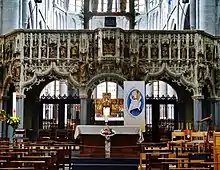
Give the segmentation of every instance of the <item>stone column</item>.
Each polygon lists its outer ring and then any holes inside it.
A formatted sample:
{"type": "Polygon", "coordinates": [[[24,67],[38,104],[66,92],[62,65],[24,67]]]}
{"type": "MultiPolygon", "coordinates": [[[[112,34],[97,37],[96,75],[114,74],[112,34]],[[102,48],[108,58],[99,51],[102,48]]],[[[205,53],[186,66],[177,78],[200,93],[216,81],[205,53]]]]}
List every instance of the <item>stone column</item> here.
{"type": "Polygon", "coordinates": [[[28,20],[28,0],[22,0],[22,28],[26,29],[27,28],[28,20]]]}
{"type": "Polygon", "coordinates": [[[2,19],[1,27],[2,25],[2,30],[1,34],[4,34],[9,32],[15,29],[19,28],[19,10],[19,0],[2,0],[2,6],[3,4],[2,11],[2,16],[1,21],[2,19]]]}
{"type": "Polygon", "coordinates": [[[20,119],[19,129],[24,129],[24,101],[25,95],[19,94],[17,94],[16,110],[17,117],[21,118],[20,119]]]}
{"type": "MultiPolygon", "coordinates": [[[[7,123],[6,122],[2,122],[2,132],[1,136],[2,138],[6,138],[7,136],[7,123]]],[[[2,109],[6,111],[7,114],[8,112],[8,108],[7,110],[8,106],[7,108],[7,103],[10,98],[7,96],[3,96],[3,98],[2,109]]]]}
{"type": "MultiPolygon", "coordinates": [[[[192,96],[193,101],[193,105],[194,111],[193,109],[194,115],[194,130],[198,130],[199,128],[197,120],[198,121],[202,119],[202,99],[204,99],[204,96],[200,95],[202,96],[192,96]]],[[[202,129],[202,125],[200,129],[201,131],[202,129]]]]}
{"type": "Polygon", "coordinates": [[[212,119],[212,123],[215,124],[216,128],[216,131],[220,131],[220,98],[214,98],[216,99],[212,99],[211,104],[211,109],[212,119]]]}
{"type": "Polygon", "coordinates": [[[199,10],[199,25],[200,25],[199,29],[202,30],[211,34],[215,34],[216,22],[216,0],[200,0],[199,3],[200,6],[196,8],[200,9],[199,10]]]}
{"type": "Polygon", "coordinates": [[[87,110],[88,106],[88,97],[87,93],[85,89],[81,89],[79,90],[80,104],[80,114],[79,116],[80,120],[80,124],[82,125],[86,125],[88,122],[88,114],[89,116],[88,112],[88,108],[87,110]]]}
{"type": "Polygon", "coordinates": [[[196,29],[196,0],[190,0],[190,28],[192,29],[196,29]]]}

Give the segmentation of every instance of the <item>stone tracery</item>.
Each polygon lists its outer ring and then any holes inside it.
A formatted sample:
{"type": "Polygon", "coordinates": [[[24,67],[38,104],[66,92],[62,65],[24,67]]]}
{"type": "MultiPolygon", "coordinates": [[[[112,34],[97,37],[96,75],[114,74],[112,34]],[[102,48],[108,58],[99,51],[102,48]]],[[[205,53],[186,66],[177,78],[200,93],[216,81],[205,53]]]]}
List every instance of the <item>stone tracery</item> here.
{"type": "MultiPolygon", "coordinates": [[[[183,85],[188,89],[194,91],[195,95],[199,95],[206,79],[210,77],[211,82],[215,82],[212,79],[214,70],[218,69],[214,61],[218,60],[218,48],[217,50],[218,41],[212,37],[207,35],[202,32],[192,31],[184,32],[176,31],[140,31],[136,32],[126,31],[118,29],[99,29],[92,31],[69,31],[71,32],[59,31],[55,32],[51,31],[41,31],[21,30],[4,37],[5,46],[4,64],[7,75],[12,75],[14,83],[18,82],[20,89],[29,87],[44,80],[47,75],[53,75],[66,78],[73,84],[78,87],[88,87],[91,81],[96,75],[105,73],[106,78],[114,74],[120,75],[126,80],[147,80],[169,77],[178,84],[183,85]]],[[[211,83],[213,94],[215,94],[215,83],[211,83]]]]}

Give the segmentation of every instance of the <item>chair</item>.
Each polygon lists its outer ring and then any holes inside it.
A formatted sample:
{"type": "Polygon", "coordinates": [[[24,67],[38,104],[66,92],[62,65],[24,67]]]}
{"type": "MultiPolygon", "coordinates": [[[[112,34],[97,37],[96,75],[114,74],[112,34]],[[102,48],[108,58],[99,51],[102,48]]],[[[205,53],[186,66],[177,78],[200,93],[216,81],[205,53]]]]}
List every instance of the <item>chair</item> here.
{"type": "Polygon", "coordinates": [[[183,147],[185,142],[186,142],[185,133],[180,131],[181,132],[177,131],[179,132],[172,132],[172,139],[171,137],[172,141],[170,142],[169,143],[169,148],[171,151],[171,147],[173,152],[174,148],[175,148],[177,152],[180,148],[181,151],[183,151],[183,147]]]}
{"type": "Polygon", "coordinates": [[[186,145],[191,145],[193,147],[197,147],[198,152],[202,151],[201,150],[201,146],[203,145],[204,147],[207,136],[207,132],[197,131],[199,132],[192,132],[191,135],[191,141],[186,143],[188,144],[186,145]]]}

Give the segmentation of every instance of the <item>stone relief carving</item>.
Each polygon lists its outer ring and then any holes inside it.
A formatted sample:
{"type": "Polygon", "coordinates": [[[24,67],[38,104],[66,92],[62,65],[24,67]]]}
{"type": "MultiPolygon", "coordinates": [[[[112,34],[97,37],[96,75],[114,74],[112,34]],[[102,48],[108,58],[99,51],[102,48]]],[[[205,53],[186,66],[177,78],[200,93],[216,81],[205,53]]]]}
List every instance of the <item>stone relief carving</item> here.
{"type": "Polygon", "coordinates": [[[59,50],[60,54],[60,58],[63,59],[67,58],[67,43],[65,41],[61,41],[60,44],[59,50]]]}
{"type": "Polygon", "coordinates": [[[5,53],[4,58],[4,64],[8,62],[7,68],[15,78],[14,81],[19,81],[20,75],[21,74],[19,70],[22,66],[24,73],[23,86],[29,86],[40,81],[45,81],[45,77],[49,75],[52,76],[55,74],[60,75],[57,77],[65,77],[78,86],[85,86],[95,75],[105,73],[109,75],[115,73],[122,76],[128,80],[137,80],[154,79],[170,77],[178,84],[186,86],[189,90],[197,87],[196,83],[202,84],[212,71],[219,69],[217,64],[213,64],[213,61],[219,60],[218,53],[218,42],[215,44],[209,39],[202,41],[203,34],[198,33],[197,39],[195,33],[184,33],[175,32],[171,34],[161,32],[157,33],[145,31],[134,32],[130,31],[126,31],[119,29],[107,29],[92,30],[88,32],[84,31],[56,32],[34,33],[24,32],[23,41],[18,43],[23,45],[23,49],[21,54],[16,54],[14,48],[19,46],[12,43],[17,42],[13,36],[6,37],[4,48],[5,53]],[[10,63],[9,60],[18,55],[24,55],[24,61],[19,65],[19,60],[10,63]],[[199,82],[195,82],[195,76],[199,82]]]}
{"type": "Polygon", "coordinates": [[[180,52],[181,50],[180,55],[181,53],[181,59],[183,60],[187,59],[187,55],[186,44],[186,36],[184,35],[182,35],[181,40],[181,47],[180,52]]]}
{"type": "Polygon", "coordinates": [[[156,60],[158,59],[159,55],[158,42],[158,40],[152,40],[151,43],[151,59],[156,60]]]}
{"type": "Polygon", "coordinates": [[[33,42],[32,53],[32,57],[33,59],[37,59],[38,57],[38,50],[39,46],[37,41],[35,41],[33,42]]]}
{"type": "Polygon", "coordinates": [[[19,60],[15,60],[12,67],[11,74],[12,72],[12,77],[13,81],[18,82],[20,81],[21,65],[21,64],[19,60]]]}

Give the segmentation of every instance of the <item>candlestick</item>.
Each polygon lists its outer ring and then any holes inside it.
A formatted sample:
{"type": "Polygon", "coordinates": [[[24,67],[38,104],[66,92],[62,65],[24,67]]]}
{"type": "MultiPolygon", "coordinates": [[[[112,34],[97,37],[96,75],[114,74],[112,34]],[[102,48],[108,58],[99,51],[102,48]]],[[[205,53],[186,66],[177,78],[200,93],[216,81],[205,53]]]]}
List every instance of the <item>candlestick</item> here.
{"type": "Polygon", "coordinates": [[[16,117],[16,92],[13,92],[13,97],[12,101],[13,99],[12,104],[12,109],[13,117],[16,117]]]}

